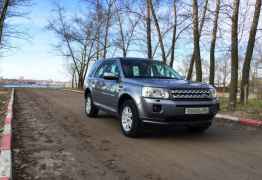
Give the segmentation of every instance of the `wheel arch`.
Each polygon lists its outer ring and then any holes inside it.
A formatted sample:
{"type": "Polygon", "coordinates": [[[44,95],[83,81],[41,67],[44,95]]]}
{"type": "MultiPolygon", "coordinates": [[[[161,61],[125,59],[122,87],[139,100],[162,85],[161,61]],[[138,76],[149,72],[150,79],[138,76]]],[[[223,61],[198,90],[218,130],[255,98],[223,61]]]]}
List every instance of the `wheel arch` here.
{"type": "Polygon", "coordinates": [[[126,93],[125,93],[121,95],[119,99],[117,108],[117,112],[120,113],[120,109],[122,104],[127,100],[132,100],[136,105],[136,102],[133,97],[126,93]]]}
{"type": "Polygon", "coordinates": [[[85,89],[85,95],[84,93],[85,99],[87,98],[87,94],[91,94],[91,90],[88,88],[85,89]]]}

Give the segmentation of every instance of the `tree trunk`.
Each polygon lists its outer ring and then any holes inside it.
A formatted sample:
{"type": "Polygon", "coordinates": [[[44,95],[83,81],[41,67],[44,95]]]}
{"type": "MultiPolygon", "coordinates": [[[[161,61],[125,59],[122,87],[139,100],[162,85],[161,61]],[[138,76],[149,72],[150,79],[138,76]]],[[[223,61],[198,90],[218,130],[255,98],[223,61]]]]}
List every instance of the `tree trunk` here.
{"type": "Polygon", "coordinates": [[[229,110],[234,111],[236,107],[237,98],[238,80],[238,24],[239,8],[240,0],[234,0],[233,5],[232,25],[231,40],[231,77],[229,93],[229,101],[228,106],[229,110]]]}
{"type": "Polygon", "coordinates": [[[171,52],[170,67],[173,67],[175,56],[175,51],[176,39],[177,23],[177,13],[176,4],[176,0],[174,0],[173,3],[174,19],[174,23],[173,34],[172,41],[171,52]]]}
{"type": "Polygon", "coordinates": [[[83,89],[84,85],[84,79],[83,75],[83,71],[82,69],[79,75],[78,82],[78,89],[83,89]]]}
{"type": "MultiPolygon", "coordinates": [[[[195,51],[193,48],[192,58],[191,56],[190,64],[187,76],[187,80],[191,80],[192,78],[193,71],[195,60],[195,51]]],[[[207,10],[208,4],[208,0],[206,0],[205,3],[203,11],[203,13],[200,24],[199,33],[199,38],[200,40],[201,35],[205,20],[207,10]]]]}
{"type": "Polygon", "coordinates": [[[100,19],[101,21],[100,16],[100,1],[98,0],[96,0],[96,26],[97,30],[96,35],[96,59],[98,60],[100,57],[100,22],[101,24],[100,19]]]}
{"type": "Polygon", "coordinates": [[[160,28],[157,17],[155,13],[155,11],[153,5],[152,0],[149,0],[150,4],[151,11],[154,22],[157,32],[160,45],[161,52],[162,56],[162,60],[165,65],[167,61],[166,59],[165,50],[162,36],[160,28]]]}
{"type": "Polygon", "coordinates": [[[114,1],[110,0],[109,0],[108,5],[108,7],[106,15],[107,16],[106,19],[105,34],[104,39],[104,43],[103,58],[105,59],[107,55],[108,41],[109,32],[111,19],[112,19],[112,8],[114,1]]]}
{"type": "Polygon", "coordinates": [[[210,68],[209,83],[214,86],[215,74],[215,49],[217,36],[218,22],[219,15],[220,9],[220,0],[216,0],[216,4],[215,17],[213,27],[212,37],[210,49],[210,68]]]}
{"type": "Polygon", "coordinates": [[[74,68],[72,75],[71,87],[74,88],[75,86],[74,87],[75,77],[75,70],[74,68]]]}
{"type": "Polygon", "coordinates": [[[2,45],[3,33],[4,27],[4,23],[6,18],[8,9],[10,2],[9,0],[4,0],[3,5],[0,16],[0,49],[2,45]]]}
{"type": "Polygon", "coordinates": [[[127,54],[125,46],[126,42],[125,44],[125,37],[123,28],[122,23],[121,17],[120,16],[118,8],[116,13],[117,15],[117,19],[119,24],[119,28],[121,40],[120,46],[121,48],[123,57],[126,57],[127,54]]]}
{"type": "Polygon", "coordinates": [[[261,6],[261,0],[256,0],[255,11],[254,13],[252,25],[250,31],[248,43],[245,57],[242,72],[241,91],[240,98],[240,102],[243,104],[247,102],[248,98],[249,80],[250,70],[250,66],[252,58],[256,35],[258,23],[259,21],[261,6]]]}
{"type": "Polygon", "coordinates": [[[152,48],[151,33],[151,11],[150,4],[150,0],[146,0],[147,15],[146,16],[146,24],[147,28],[146,26],[147,32],[147,45],[148,55],[148,59],[152,59],[151,60],[153,59],[152,52],[152,48]]]}
{"type": "Polygon", "coordinates": [[[193,49],[193,53],[190,60],[190,63],[187,75],[187,80],[191,80],[192,78],[193,71],[195,60],[195,52],[193,49]]]}
{"type": "Polygon", "coordinates": [[[78,89],[81,89],[82,90],[84,86],[84,80],[80,77],[79,76],[78,85],[78,89]]]}
{"type": "Polygon", "coordinates": [[[194,45],[195,58],[196,68],[196,81],[202,82],[202,67],[201,62],[200,47],[199,42],[200,38],[198,26],[198,7],[197,0],[192,0],[193,4],[193,27],[194,45]]]}
{"type": "Polygon", "coordinates": [[[75,73],[75,88],[78,88],[78,83],[79,85],[78,81],[79,77],[78,79],[78,75],[79,74],[75,73]]]}
{"type": "Polygon", "coordinates": [[[110,20],[111,19],[110,16],[111,16],[109,13],[106,21],[106,26],[105,30],[106,32],[105,33],[104,42],[103,57],[105,60],[107,53],[108,39],[109,30],[110,20]]]}

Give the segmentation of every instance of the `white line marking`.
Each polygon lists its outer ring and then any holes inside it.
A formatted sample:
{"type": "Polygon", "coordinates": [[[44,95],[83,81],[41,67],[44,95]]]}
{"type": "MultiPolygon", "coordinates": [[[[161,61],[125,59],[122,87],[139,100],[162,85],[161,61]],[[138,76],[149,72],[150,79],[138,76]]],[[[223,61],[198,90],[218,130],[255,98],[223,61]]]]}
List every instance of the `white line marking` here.
{"type": "Polygon", "coordinates": [[[4,177],[12,177],[10,176],[11,174],[11,151],[9,150],[3,150],[2,152],[1,150],[0,159],[0,178],[1,176],[4,177]]]}
{"type": "Polygon", "coordinates": [[[238,122],[241,120],[239,118],[230,116],[228,115],[217,114],[216,117],[217,118],[227,119],[233,121],[238,122]]]}

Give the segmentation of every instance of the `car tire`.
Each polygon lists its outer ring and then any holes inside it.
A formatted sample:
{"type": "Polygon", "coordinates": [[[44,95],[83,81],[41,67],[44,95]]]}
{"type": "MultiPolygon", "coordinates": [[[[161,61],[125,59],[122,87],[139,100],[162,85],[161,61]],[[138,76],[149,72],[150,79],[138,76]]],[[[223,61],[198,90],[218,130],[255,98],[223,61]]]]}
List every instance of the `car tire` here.
{"type": "Polygon", "coordinates": [[[137,137],[140,135],[141,135],[142,126],[142,122],[139,117],[138,111],[136,105],[133,101],[134,100],[126,100],[122,105],[120,109],[120,116],[119,114],[120,119],[120,123],[121,129],[124,135],[128,137],[137,137]]]}
{"type": "Polygon", "coordinates": [[[93,103],[93,101],[90,93],[89,92],[86,96],[85,101],[85,114],[89,117],[96,117],[99,111],[98,107],[96,107],[93,103]]]}
{"type": "Polygon", "coordinates": [[[211,124],[212,123],[209,123],[207,124],[195,126],[189,126],[188,129],[190,132],[197,133],[202,133],[206,131],[206,130],[210,128],[211,124]]]}

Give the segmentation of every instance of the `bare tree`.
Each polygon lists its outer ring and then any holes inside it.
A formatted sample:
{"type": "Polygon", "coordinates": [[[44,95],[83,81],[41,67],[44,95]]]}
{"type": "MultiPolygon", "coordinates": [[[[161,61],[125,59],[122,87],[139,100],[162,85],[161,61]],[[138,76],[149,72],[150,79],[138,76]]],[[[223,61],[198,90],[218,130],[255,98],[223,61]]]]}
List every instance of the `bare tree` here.
{"type": "Polygon", "coordinates": [[[165,50],[164,44],[160,28],[159,24],[155,11],[152,1],[153,0],[149,0],[151,11],[155,26],[157,31],[158,37],[158,39],[160,46],[162,58],[163,63],[165,63],[166,65],[167,62],[165,50]]]}
{"type": "Polygon", "coordinates": [[[100,0],[96,0],[96,12],[95,10],[96,14],[96,59],[99,59],[100,57],[100,48],[101,36],[100,38],[101,32],[101,26],[102,14],[102,10],[100,0]]]}
{"type": "Polygon", "coordinates": [[[147,47],[148,57],[149,59],[153,59],[152,51],[152,47],[151,32],[151,5],[150,1],[152,0],[146,0],[146,12],[147,10],[146,19],[146,24],[147,40],[147,47]]]}
{"type": "Polygon", "coordinates": [[[224,92],[227,86],[228,81],[230,74],[230,67],[228,65],[228,59],[230,58],[224,57],[220,57],[216,63],[216,73],[217,81],[220,81],[221,80],[222,85],[224,92]]]}
{"type": "Polygon", "coordinates": [[[7,23],[7,20],[13,18],[19,18],[23,17],[28,13],[22,12],[20,12],[21,8],[25,7],[29,5],[30,0],[1,0],[0,3],[0,48],[2,48],[5,46],[4,43],[4,37],[10,37],[21,38],[22,36],[22,32],[17,30],[15,27],[9,27],[10,24],[7,23]]]}
{"type": "MultiPolygon", "coordinates": [[[[116,39],[116,43],[115,41],[116,46],[120,48],[122,52],[123,57],[126,57],[130,46],[132,41],[134,40],[135,31],[140,19],[136,17],[132,17],[130,16],[132,15],[127,12],[121,11],[122,10],[118,7],[117,6],[115,2],[116,13],[115,13],[119,28],[119,35],[120,37],[116,39]],[[122,13],[126,13],[123,15],[129,15],[127,16],[123,16],[122,13]],[[127,24],[130,26],[124,26],[124,24],[127,24]],[[125,22],[126,20],[126,23],[125,22]]],[[[129,7],[125,7],[128,9],[129,9],[129,7]]]]}
{"type": "Polygon", "coordinates": [[[239,8],[240,0],[234,0],[233,3],[233,14],[231,19],[232,23],[231,36],[231,78],[229,92],[229,101],[228,106],[229,110],[234,111],[236,107],[237,98],[238,80],[238,26],[239,8]]]}
{"type": "Polygon", "coordinates": [[[250,66],[252,58],[256,35],[258,23],[259,21],[261,6],[261,0],[256,0],[255,10],[254,13],[253,20],[250,31],[248,43],[245,57],[242,72],[241,91],[240,98],[240,102],[242,103],[247,102],[248,98],[249,90],[249,82],[250,70],[250,66]]]}
{"type": "Polygon", "coordinates": [[[97,43],[97,35],[94,30],[98,27],[93,24],[93,19],[89,19],[89,21],[83,20],[80,18],[76,18],[70,19],[66,18],[64,14],[64,10],[61,6],[57,5],[56,12],[56,18],[50,20],[47,29],[55,33],[60,40],[60,42],[57,47],[62,55],[67,58],[71,60],[72,64],[74,65],[74,69],[77,75],[78,82],[77,84],[79,89],[83,89],[84,80],[87,72],[88,66],[90,61],[96,59],[97,52],[95,47],[95,43],[97,43]]]}
{"type": "Polygon", "coordinates": [[[175,57],[175,47],[176,43],[177,27],[177,13],[176,0],[174,0],[173,3],[174,20],[173,35],[172,39],[171,52],[170,67],[173,67],[173,65],[175,57]]]}
{"type": "Polygon", "coordinates": [[[196,64],[196,81],[202,81],[202,67],[201,63],[200,46],[199,44],[200,38],[198,23],[198,7],[197,0],[192,0],[193,8],[193,28],[194,46],[194,57],[196,64]]]}
{"type": "Polygon", "coordinates": [[[107,55],[107,49],[109,45],[108,44],[109,35],[109,31],[111,23],[111,20],[113,16],[112,8],[115,1],[116,0],[109,0],[108,3],[108,7],[105,14],[106,18],[105,16],[105,32],[103,46],[103,58],[105,59],[107,55]]]}
{"type": "MultiPolygon", "coordinates": [[[[200,24],[199,33],[199,42],[200,40],[201,34],[203,29],[204,23],[206,19],[206,14],[209,0],[205,0],[205,4],[203,10],[202,16],[200,24]]],[[[188,70],[187,79],[190,80],[192,79],[193,70],[196,58],[195,55],[195,49],[193,49],[192,57],[191,57],[189,69],[188,70]]],[[[197,0],[196,3],[197,5],[197,0]]],[[[198,8],[198,6],[196,7],[198,8]]],[[[198,9],[196,10],[198,11],[198,9]]]]}
{"type": "Polygon", "coordinates": [[[1,3],[3,3],[1,8],[0,21],[0,48],[2,45],[2,39],[4,27],[4,23],[7,16],[7,12],[10,5],[10,0],[5,0],[1,3]]]}
{"type": "MultiPolygon", "coordinates": [[[[173,29],[172,35],[172,39],[171,46],[166,56],[169,57],[170,55],[170,61],[169,66],[172,67],[173,67],[175,58],[175,51],[177,42],[184,32],[186,32],[191,27],[192,23],[190,20],[190,22],[186,22],[191,18],[191,14],[185,14],[185,12],[179,13],[178,11],[179,1],[175,0],[173,0],[173,24],[172,31],[173,29]]],[[[180,5],[181,7],[181,4],[180,5]]]]}
{"type": "Polygon", "coordinates": [[[218,23],[219,14],[220,10],[220,0],[216,0],[216,5],[215,16],[213,24],[212,38],[211,42],[210,51],[210,64],[209,73],[210,71],[209,78],[209,83],[212,85],[214,85],[215,75],[215,51],[217,35],[218,23]]]}

